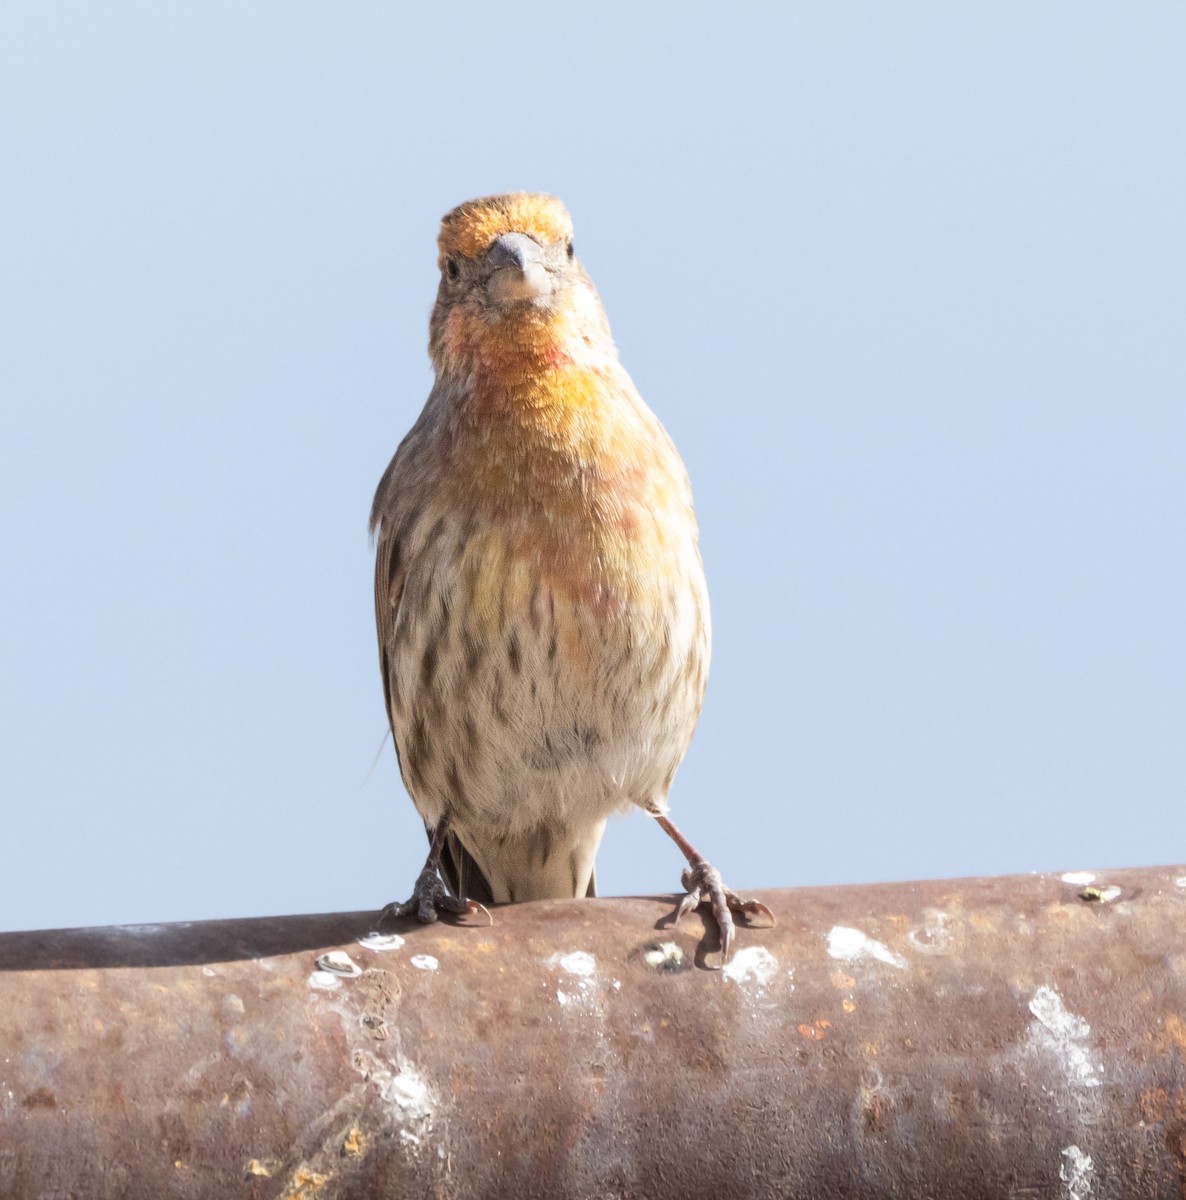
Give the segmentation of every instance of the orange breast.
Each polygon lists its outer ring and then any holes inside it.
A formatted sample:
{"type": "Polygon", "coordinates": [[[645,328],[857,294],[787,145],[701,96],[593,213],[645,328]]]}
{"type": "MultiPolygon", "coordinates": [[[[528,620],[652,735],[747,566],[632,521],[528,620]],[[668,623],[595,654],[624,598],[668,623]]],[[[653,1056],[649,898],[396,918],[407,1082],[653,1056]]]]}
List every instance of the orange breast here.
{"type": "Polygon", "coordinates": [[[694,525],[683,469],[668,439],[616,364],[528,374],[511,385],[478,382],[473,396],[447,431],[447,487],[456,510],[473,514],[472,535],[466,540],[462,575],[475,609],[499,624],[508,606],[519,612],[540,601],[541,589],[606,615],[664,592],[694,543],[694,525]]]}

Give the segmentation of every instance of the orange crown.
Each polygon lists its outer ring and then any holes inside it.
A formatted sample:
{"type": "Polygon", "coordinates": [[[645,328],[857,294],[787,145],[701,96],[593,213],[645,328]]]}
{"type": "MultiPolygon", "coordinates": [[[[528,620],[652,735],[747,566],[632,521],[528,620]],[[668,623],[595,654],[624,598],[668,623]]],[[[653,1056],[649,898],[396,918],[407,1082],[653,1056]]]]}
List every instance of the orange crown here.
{"type": "Polygon", "coordinates": [[[572,238],[572,221],[563,204],[553,196],[537,193],[512,193],[469,200],[450,211],[442,220],[438,242],[442,261],[447,255],[457,253],[471,258],[482,254],[497,237],[504,233],[517,232],[531,236],[542,245],[549,245],[572,238]]]}

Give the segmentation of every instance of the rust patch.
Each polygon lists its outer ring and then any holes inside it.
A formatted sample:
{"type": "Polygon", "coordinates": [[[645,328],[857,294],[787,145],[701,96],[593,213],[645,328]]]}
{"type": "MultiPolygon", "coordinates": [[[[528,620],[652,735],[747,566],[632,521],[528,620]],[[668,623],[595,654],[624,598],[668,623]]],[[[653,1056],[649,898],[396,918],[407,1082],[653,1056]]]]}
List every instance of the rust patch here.
{"type": "Polygon", "coordinates": [[[832,1023],[824,1018],[816,1020],[813,1024],[798,1024],[797,1030],[801,1036],[814,1040],[820,1040],[825,1036],[825,1032],[832,1027],[832,1023]]]}
{"type": "Polygon", "coordinates": [[[1148,1124],[1160,1124],[1165,1118],[1169,1098],[1166,1088],[1154,1088],[1140,1094],[1139,1102],[1142,1120],[1148,1124]]]}
{"type": "Polygon", "coordinates": [[[1164,1024],[1166,1033],[1179,1052],[1186,1056],[1186,1021],[1176,1014],[1172,1013],[1166,1016],[1164,1024]]]}
{"type": "Polygon", "coordinates": [[[351,1157],[360,1155],[365,1152],[367,1141],[366,1136],[358,1127],[354,1127],[349,1130],[343,1142],[341,1150],[341,1155],[351,1157]]]}
{"type": "Polygon", "coordinates": [[[285,1191],[283,1200],[303,1200],[307,1197],[315,1195],[322,1190],[329,1181],[329,1176],[311,1170],[303,1166],[298,1168],[293,1177],[291,1186],[285,1191]]]}
{"type": "Polygon", "coordinates": [[[1186,1182],[1186,887],[1167,891],[1166,869],[1109,873],[1130,900],[1132,919],[1076,899],[1075,890],[1044,877],[766,893],[762,899],[796,918],[763,933],[763,944],[794,976],[760,994],[726,987],[693,961],[699,930],[676,935],[686,969],[660,974],[637,951],[667,941],[671,898],[553,901],[498,907],[490,930],[398,923],[407,951],[382,954],[355,947],[374,922],[373,912],[164,926],[151,936],[117,929],[0,934],[0,1040],[9,1058],[0,1113],[0,1193],[94,1195],[97,1129],[109,1167],[99,1189],[129,1200],[189,1193],[263,1200],[475,1195],[494,1200],[628,1195],[670,1200],[701,1194],[771,1200],[788,1195],[1027,1196],[1058,1200],[1061,1149],[1074,1141],[1095,1164],[1095,1193],[1171,1198],[1186,1182]],[[907,913],[915,930],[939,907],[951,914],[949,951],[903,971],[839,962],[819,952],[841,912],[872,913],[870,934],[899,928],[880,914],[907,913]],[[548,959],[580,948],[597,960],[597,1007],[560,1019],[548,959]],[[365,968],[328,999],[305,988],[311,958],[340,948],[365,968]],[[1030,1001],[1040,985],[1065,998],[1064,1031],[1035,1029],[1030,1001]],[[1090,1094],[1068,1064],[1097,1053],[1109,1068],[1105,1088],[1090,1094]],[[227,993],[243,997],[246,1039],[228,1054],[227,993]],[[410,965],[412,950],[439,958],[441,970],[427,974],[410,965]],[[1055,890],[1071,917],[1061,923],[1045,910],[1055,890]],[[711,1103],[689,1102],[690,1087],[710,1088],[711,1103]],[[987,936],[968,923],[973,912],[1001,936],[987,936]],[[1067,1124],[1090,1117],[1090,1142],[1067,1124]],[[726,1104],[742,1123],[720,1120],[726,1104]]]}

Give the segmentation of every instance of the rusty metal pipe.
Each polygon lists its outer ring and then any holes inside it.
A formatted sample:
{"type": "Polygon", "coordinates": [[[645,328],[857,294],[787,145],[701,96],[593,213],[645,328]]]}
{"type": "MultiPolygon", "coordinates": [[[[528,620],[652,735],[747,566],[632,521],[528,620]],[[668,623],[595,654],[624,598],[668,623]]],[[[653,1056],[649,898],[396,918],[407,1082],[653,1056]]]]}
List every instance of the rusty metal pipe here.
{"type": "Polygon", "coordinates": [[[372,915],[351,914],[0,935],[0,1197],[166,1197],[704,1197],[1152,1200],[1186,1197],[1186,867],[1113,871],[1094,878],[1043,876],[763,892],[778,926],[740,931],[734,960],[724,972],[697,966],[703,923],[666,930],[670,899],[643,898],[527,904],[496,909],[494,927],[408,926],[371,937],[372,915]]]}

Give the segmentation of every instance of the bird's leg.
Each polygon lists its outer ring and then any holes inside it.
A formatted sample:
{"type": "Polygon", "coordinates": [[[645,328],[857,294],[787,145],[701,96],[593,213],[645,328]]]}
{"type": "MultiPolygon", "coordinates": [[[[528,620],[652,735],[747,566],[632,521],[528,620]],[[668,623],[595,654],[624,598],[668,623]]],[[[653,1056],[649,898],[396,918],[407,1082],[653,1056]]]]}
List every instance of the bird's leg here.
{"type": "Polygon", "coordinates": [[[440,861],[449,819],[443,816],[433,832],[426,862],[415,883],[412,895],[406,902],[392,902],[386,905],[379,916],[380,922],[389,917],[400,917],[415,914],[421,923],[435,923],[440,913],[459,915],[480,912],[493,924],[492,918],[485,906],[476,901],[450,895],[440,876],[440,861]]]}
{"type": "Polygon", "coordinates": [[[676,910],[673,925],[689,912],[703,903],[709,903],[719,930],[721,945],[721,963],[727,961],[734,936],[733,912],[749,921],[755,917],[765,918],[772,926],[774,917],[770,909],[760,901],[742,898],[724,885],[718,870],[699,854],[679,830],[665,815],[652,813],[662,829],[669,835],[686,858],[689,865],[681,874],[681,882],[687,891],[676,910]]]}

